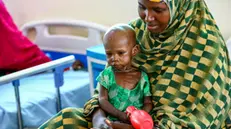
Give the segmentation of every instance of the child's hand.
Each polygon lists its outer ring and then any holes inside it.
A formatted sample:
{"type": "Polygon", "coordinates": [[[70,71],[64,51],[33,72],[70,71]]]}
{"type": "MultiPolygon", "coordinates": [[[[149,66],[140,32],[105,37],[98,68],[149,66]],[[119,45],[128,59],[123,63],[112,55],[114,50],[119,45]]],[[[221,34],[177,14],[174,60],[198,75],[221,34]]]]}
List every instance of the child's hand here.
{"type": "Polygon", "coordinates": [[[125,112],[121,112],[118,117],[118,119],[122,121],[122,122],[129,123],[131,122],[129,120],[126,113],[125,112]]]}

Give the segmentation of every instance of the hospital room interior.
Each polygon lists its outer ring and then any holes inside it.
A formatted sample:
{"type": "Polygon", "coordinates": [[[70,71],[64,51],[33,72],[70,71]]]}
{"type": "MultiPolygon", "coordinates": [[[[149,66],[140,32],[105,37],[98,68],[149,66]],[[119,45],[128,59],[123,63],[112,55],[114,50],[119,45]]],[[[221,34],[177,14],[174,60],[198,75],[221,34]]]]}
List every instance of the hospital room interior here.
{"type": "MultiPolygon", "coordinates": [[[[24,50],[25,56],[16,55],[16,58],[22,59],[21,63],[14,66],[6,63],[13,58],[14,54],[9,54],[18,48],[8,49],[11,46],[4,47],[4,43],[0,42],[2,49],[0,56],[6,56],[0,58],[0,71],[4,73],[0,73],[0,129],[32,129],[37,128],[61,110],[68,107],[83,108],[85,103],[89,100],[94,93],[97,83],[96,78],[105,67],[106,63],[106,57],[102,43],[102,37],[109,27],[118,23],[129,23],[129,21],[138,17],[137,9],[138,5],[134,0],[0,0],[1,4],[0,15],[2,21],[0,27],[7,31],[11,37],[17,34],[22,36],[11,40],[13,41],[20,41],[28,43],[28,49],[24,50]],[[10,72],[3,69],[9,66],[9,69],[18,67],[10,72]],[[33,61],[25,66],[24,63],[29,63],[29,57],[33,61]],[[37,51],[41,49],[43,53],[37,51]]],[[[223,36],[231,55],[231,0],[205,0],[216,21],[219,28],[223,36]]],[[[1,30],[0,35],[7,34],[1,30]]],[[[5,36],[0,36],[2,38],[10,38],[5,36]]],[[[21,45],[18,49],[21,49],[21,45]]]]}

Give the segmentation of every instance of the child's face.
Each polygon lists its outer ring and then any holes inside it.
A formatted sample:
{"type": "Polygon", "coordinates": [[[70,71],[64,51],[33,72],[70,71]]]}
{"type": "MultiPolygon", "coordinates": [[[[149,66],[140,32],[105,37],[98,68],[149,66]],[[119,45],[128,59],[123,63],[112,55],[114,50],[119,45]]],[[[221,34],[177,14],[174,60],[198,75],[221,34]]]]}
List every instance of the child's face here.
{"type": "Polygon", "coordinates": [[[108,39],[104,45],[107,57],[107,60],[109,65],[114,67],[117,70],[121,71],[126,70],[126,69],[131,67],[132,56],[133,56],[137,53],[135,52],[134,51],[135,39],[136,38],[127,36],[120,34],[122,35],[116,35],[112,37],[109,40],[108,39]]]}

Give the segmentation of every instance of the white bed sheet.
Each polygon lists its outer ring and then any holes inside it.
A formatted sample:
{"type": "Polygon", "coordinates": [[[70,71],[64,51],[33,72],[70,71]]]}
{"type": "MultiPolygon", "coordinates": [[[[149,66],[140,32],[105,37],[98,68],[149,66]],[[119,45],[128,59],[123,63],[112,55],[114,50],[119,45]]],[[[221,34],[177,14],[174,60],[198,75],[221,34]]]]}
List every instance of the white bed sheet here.
{"type": "MultiPolygon", "coordinates": [[[[24,127],[37,127],[53,116],[56,112],[56,90],[54,86],[54,78],[52,72],[47,72],[49,73],[44,73],[33,76],[20,80],[20,86],[19,88],[21,104],[24,127]]],[[[85,102],[90,98],[89,83],[89,75],[87,71],[70,71],[72,70],[64,72],[64,85],[60,89],[61,96],[62,108],[69,107],[83,107],[85,102]]],[[[17,122],[17,111],[15,97],[14,93],[14,89],[11,83],[0,86],[0,129],[18,129],[17,122]]]]}

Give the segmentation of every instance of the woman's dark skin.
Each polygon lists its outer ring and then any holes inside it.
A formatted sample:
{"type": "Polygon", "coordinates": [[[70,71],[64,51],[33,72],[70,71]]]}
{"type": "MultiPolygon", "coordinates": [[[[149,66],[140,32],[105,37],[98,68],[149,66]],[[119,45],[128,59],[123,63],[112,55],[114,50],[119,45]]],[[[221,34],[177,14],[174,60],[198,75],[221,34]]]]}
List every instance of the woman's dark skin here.
{"type": "Polygon", "coordinates": [[[148,29],[151,33],[156,34],[163,32],[167,27],[170,20],[170,12],[168,6],[163,2],[151,2],[148,0],[138,0],[138,11],[139,17],[146,23],[147,31],[148,29]]]}
{"type": "MultiPolygon", "coordinates": [[[[138,13],[140,17],[147,25],[147,29],[152,33],[157,34],[163,32],[168,25],[168,24],[170,20],[170,12],[168,6],[163,2],[152,2],[148,0],[138,0],[138,13]]],[[[106,119],[106,115],[105,115],[104,111],[99,108],[95,110],[95,111],[93,114],[93,121],[92,119],[93,125],[104,125],[106,124],[110,127],[107,129],[133,129],[133,127],[131,125],[123,123],[115,122],[110,121],[106,119]]]]}
{"type": "MultiPolygon", "coordinates": [[[[95,125],[95,126],[102,127],[109,127],[106,129],[135,129],[129,124],[128,124],[117,122],[113,122],[106,119],[106,116],[103,110],[99,108],[98,109],[97,108],[93,114],[93,118],[92,120],[95,125]]],[[[91,128],[94,129],[100,129],[98,128],[91,128]]],[[[103,128],[101,129],[105,129],[107,128],[103,128]]]]}

